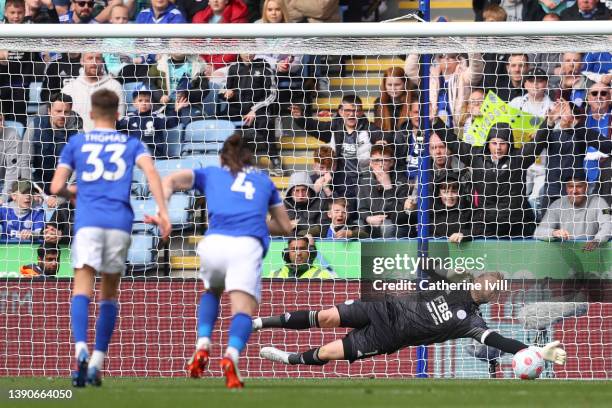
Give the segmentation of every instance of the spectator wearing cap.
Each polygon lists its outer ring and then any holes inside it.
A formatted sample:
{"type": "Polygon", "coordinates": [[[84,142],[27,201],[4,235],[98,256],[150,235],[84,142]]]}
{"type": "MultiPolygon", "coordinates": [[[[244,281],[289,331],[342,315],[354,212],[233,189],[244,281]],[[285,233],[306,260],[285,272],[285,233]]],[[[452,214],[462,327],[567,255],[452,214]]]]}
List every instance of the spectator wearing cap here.
{"type": "MultiPolygon", "coordinates": [[[[31,117],[30,121],[24,136],[24,151],[30,152],[28,156],[30,161],[29,169],[32,169],[31,179],[43,186],[44,191],[48,194],[52,177],[57,166],[57,162],[64,147],[70,138],[82,130],[83,122],[79,115],[73,111],[73,101],[70,96],[62,93],[56,93],[51,96],[46,113],[31,117]]],[[[26,178],[30,178],[30,174],[25,174],[26,178]]]]}
{"type": "MultiPolygon", "coordinates": [[[[459,124],[463,106],[468,99],[472,88],[483,80],[484,62],[481,53],[469,53],[467,60],[458,53],[438,54],[431,69],[429,80],[431,108],[429,113],[432,118],[439,117],[450,127],[455,127],[459,124]]],[[[419,73],[420,68],[419,55],[411,54],[406,58],[405,71],[407,76],[413,84],[419,84],[421,79],[419,73]]]]}
{"type": "Polygon", "coordinates": [[[117,129],[126,132],[129,136],[133,136],[139,139],[147,145],[154,158],[167,158],[168,147],[167,142],[164,138],[165,135],[164,130],[170,129],[178,126],[179,122],[175,109],[180,110],[188,105],[185,98],[180,99],[174,106],[174,109],[167,108],[165,114],[158,111],[152,112],[152,92],[145,84],[133,91],[133,103],[135,110],[129,111],[125,117],[117,123],[117,129]]]}
{"type": "Polygon", "coordinates": [[[24,180],[14,181],[11,190],[11,195],[12,201],[6,205],[0,206],[0,239],[13,239],[27,241],[40,238],[44,228],[45,218],[45,214],[43,209],[37,209],[33,208],[33,196],[36,191],[30,181],[24,180]]]}
{"type": "Polygon", "coordinates": [[[524,77],[524,87],[527,92],[525,95],[514,98],[510,103],[511,106],[520,110],[539,117],[545,117],[547,113],[554,103],[547,94],[548,88],[548,78],[545,72],[539,68],[531,68],[524,77]]]}
{"type": "Polygon", "coordinates": [[[584,167],[584,162],[588,147],[592,146],[605,154],[610,154],[612,150],[612,139],[602,136],[598,131],[584,127],[585,117],[585,111],[572,102],[558,101],[553,106],[549,112],[546,120],[536,134],[536,139],[544,141],[547,152],[546,182],[543,189],[542,198],[542,204],[544,209],[564,193],[562,186],[562,180],[570,179],[576,171],[582,171],[584,167]]]}
{"type": "Polygon", "coordinates": [[[306,172],[294,172],[289,179],[289,187],[286,194],[284,202],[289,217],[292,221],[296,234],[303,234],[307,232],[309,228],[316,226],[320,227],[322,206],[322,201],[314,190],[309,174],[306,172]]]}
{"type": "Polygon", "coordinates": [[[187,23],[181,11],[169,0],[151,0],[151,7],[141,10],[138,14],[135,22],[138,24],[174,24],[187,23]]]}
{"type": "MultiPolygon", "coordinates": [[[[612,139],[612,91],[610,87],[600,82],[596,82],[588,89],[587,96],[586,128],[596,130],[603,138],[612,139]]],[[[603,154],[591,146],[587,155],[587,161],[590,155],[599,172],[599,184],[598,193],[607,201],[612,205],[612,158],[608,155],[603,154]]]]}
{"type": "Polygon", "coordinates": [[[584,249],[590,251],[598,248],[601,244],[609,241],[612,234],[612,221],[609,204],[599,196],[587,193],[588,185],[584,172],[576,171],[566,179],[564,183],[565,195],[553,202],[546,212],[542,221],[534,233],[534,238],[542,240],[551,241],[586,240],[584,249]]]}
{"type": "Polygon", "coordinates": [[[539,135],[535,140],[525,143],[519,148],[515,147],[510,124],[501,122],[492,126],[487,136],[487,140],[481,149],[459,140],[453,132],[443,126],[439,119],[434,125],[436,134],[444,141],[451,152],[457,155],[465,165],[472,168],[472,178],[473,188],[478,197],[478,206],[473,216],[474,235],[494,236],[500,238],[531,236],[535,227],[533,212],[530,208],[526,196],[526,169],[535,162],[536,155],[540,154],[543,148],[543,135],[539,135]]]}
{"type": "Polygon", "coordinates": [[[606,6],[598,0],[577,0],[575,4],[561,12],[560,16],[562,21],[575,21],[606,20],[610,19],[610,11],[606,6]]]}

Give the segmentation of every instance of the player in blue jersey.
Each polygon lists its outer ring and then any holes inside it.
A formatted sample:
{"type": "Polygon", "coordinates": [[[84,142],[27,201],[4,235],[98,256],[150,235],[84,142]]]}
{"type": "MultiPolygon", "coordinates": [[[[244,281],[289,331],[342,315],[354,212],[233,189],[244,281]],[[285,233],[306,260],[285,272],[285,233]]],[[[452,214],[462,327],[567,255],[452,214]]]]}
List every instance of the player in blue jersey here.
{"type": "Polygon", "coordinates": [[[205,238],[198,244],[197,252],[201,259],[201,276],[208,290],[201,296],[198,313],[198,338],[195,352],[187,367],[191,377],[199,378],[207,367],[212,332],[219,313],[220,295],[225,291],[229,293],[232,313],[228,344],[221,365],[228,388],[242,388],[243,384],[238,371],[238,359],[248,340],[251,330],[251,317],[255,311],[260,297],[261,285],[260,281],[262,261],[269,247],[270,235],[288,235],[293,228],[279,194],[271,179],[264,173],[253,167],[253,153],[241,139],[240,135],[233,135],[225,142],[220,155],[221,167],[210,167],[194,170],[184,170],[171,174],[163,180],[164,197],[167,201],[175,191],[195,189],[206,196],[207,202],[209,225],[205,238]],[[266,222],[268,211],[272,217],[266,222]]]}
{"type": "Polygon", "coordinates": [[[101,372],[118,313],[117,300],[119,281],[125,269],[127,253],[130,245],[133,216],[130,200],[132,173],[135,165],[141,168],[147,179],[159,209],[155,222],[159,226],[162,239],[166,239],[171,231],[160,179],[146,146],[138,140],[116,131],[115,124],[118,117],[119,100],[116,94],[107,90],[99,90],[92,95],[91,117],[95,125],[94,130],[72,136],[62,152],[51,186],[51,193],[69,199],[76,198],[75,231],[71,252],[74,271],[73,293],[70,312],[77,364],[77,369],[73,374],[73,386],[82,387],[89,383],[97,386],[101,385],[101,372]],[[88,309],[97,271],[101,274],[99,314],[96,324],[95,347],[90,359],[87,343],[88,309]],[[76,188],[66,184],[72,172],[76,172],[76,188]]]}

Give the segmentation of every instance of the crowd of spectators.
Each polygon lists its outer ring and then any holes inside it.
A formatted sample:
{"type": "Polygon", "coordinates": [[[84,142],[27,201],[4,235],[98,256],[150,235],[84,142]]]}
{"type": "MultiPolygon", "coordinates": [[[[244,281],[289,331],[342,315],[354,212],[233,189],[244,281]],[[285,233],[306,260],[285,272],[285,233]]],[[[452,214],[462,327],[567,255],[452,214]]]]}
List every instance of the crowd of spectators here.
{"type": "MultiPolygon", "coordinates": [[[[372,113],[364,110],[363,93],[344,93],[331,119],[314,113],[311,97],[326,80],[321,58],[294,54],[242,54],[188,55],[175,53],[143,54],[24,52],[0,50],[0,139],[0,164],[3,205],[0,209],[0,228],[4,238],[44,237],[50,243],[65,243],[69,236],[70,205],[47,195],[56,160],[71,134],[91,129],[90,96],[101,87],[117,93],[121,102],[119,128],[144,141],[157,159],[169,157],[164,130],[212,117],[226,119],[238,124],[244,137],[253,141],[258,154],[269,158],[271,174],[291,176],[284,200],[298,236],[337,239],[372,238],[406,238],[416,236],[419,177],[426,177],[430,197],[429,236],[457,242],[479,238],[587,239],[587,250],[610,238],[610,206],[612,202],[612,52],[574,52],[537,54],[449,53],[434,55],[429,79],[429,145],[423,130],[422,56],[416,54],[401,56],[406,64],[381,71],[382,79],[372,113]],[[474,137],[473,126],[483,118],[482,105],[492,92],[500,101],[539,120],[540,128],[518,139],[512,123],[496,122],[481,140],[474,137]],[[307,171],[291,171],[281,163],[281,117],[325,144],[313,151],[314,163],[307,171]],[[28,90],[34,82],[42,82],[41,103],[34,112],[28,110],[28,90]],[[41,199],[47,207],[57,207],[52,220],[45,225],[35,201],[41,199]],[[426,147],[432,160],[429,174],[418,171],[426,147]],[[7,119],[26,128],[22,138],[14,128],[2,126],[7,119]],[[126,84],[137,82],[138,86],[126,91],[126,84]]],[[[132,22],[147,24],[273,24],[342,21],[340,3],[346,4],[344,21],[355,21],[356,10],[374,10],[385,1],[283,0],[248,1],[238,0],[151,0],[149,4],[134,0],[5,0],[4,24],[124,24],[132,22]]],[[[606,20],[612,18],[608,3],[596,0],[474,0],[476,21],[557,20],[606,20]]],[[[260,40],[279,47],[278,40],[260,40]]],[[[296,240],[294,251],[307,241],[296,240]]]]}

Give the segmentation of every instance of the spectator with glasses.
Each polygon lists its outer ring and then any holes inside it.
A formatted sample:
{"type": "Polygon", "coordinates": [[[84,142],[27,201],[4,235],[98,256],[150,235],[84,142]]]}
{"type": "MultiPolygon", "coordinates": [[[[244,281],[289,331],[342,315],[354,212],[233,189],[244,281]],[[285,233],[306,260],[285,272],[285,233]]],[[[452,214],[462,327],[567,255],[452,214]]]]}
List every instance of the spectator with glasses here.
{"type": "MultiPolygon", "coordinates": [[[[95,2],[92,0],[76,0],[71,2],[72,6],[66,13],[59,16],[59,22],[65,24],[79,24],[98,23],[93,14],[95,2]]],[[[69,3],[64,4],[70,8],[69,3]]]]}

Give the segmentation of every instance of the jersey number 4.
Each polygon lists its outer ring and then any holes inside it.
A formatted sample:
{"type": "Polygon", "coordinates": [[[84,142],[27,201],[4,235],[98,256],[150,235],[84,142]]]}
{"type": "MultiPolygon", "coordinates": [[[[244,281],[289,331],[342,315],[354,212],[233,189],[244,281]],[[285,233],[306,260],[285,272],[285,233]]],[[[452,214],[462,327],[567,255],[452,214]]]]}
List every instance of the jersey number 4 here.
{"type": "Polygon", "coordinates": [[[86,163],[93,166],[93,171],[88,172],[84,171],[81,176],[82,180],[88,182],[96,181],[101,178],[108,181],[114,181],[123,177],[126,170],[126,163],[123,159],[122,156],[125,151],[126,147],[124,144],[110,144],[106,145],[94,144],[83,144],[81,151],[84,153],[88,153],[86,163]],[[110,171],[105,169],[105,163],[100,157],[101,151],[112,153],[108,161],[115,166],[115,171],[110,171]]]}
{"type": "Polygon", "coordinates": [[[254,197],[255,189],[251,181],[245,181],[246,175],[244,172],[239,172],[237,175],[235,180],[231,187],[231,191],[240,192],[245,194],[245,199],[252,200],[254,197]]]}

